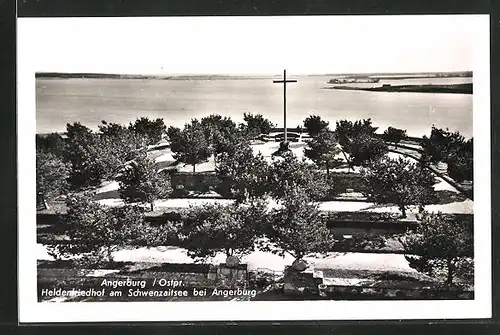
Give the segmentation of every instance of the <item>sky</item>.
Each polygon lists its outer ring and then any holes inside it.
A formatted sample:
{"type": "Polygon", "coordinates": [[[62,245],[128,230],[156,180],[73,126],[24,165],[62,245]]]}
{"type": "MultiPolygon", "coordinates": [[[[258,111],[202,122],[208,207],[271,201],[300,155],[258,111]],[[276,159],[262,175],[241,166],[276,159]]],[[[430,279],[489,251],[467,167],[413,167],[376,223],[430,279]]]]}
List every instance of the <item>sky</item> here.
{"type": "Polygon", "coordinates": [[[171,17],[137,18],[22,18],[18,20],[18,40],[29,45],[25,52],[31,52],[36,72],[82,72],[136,74],[280,74],[285,67],[290,74],[360,73],[367,72],[436,72],[472,70],[474,37],[480,31],[476,28],[479,16],[456,15],[452,16],[429,15],[425,16],[299,16],[277,17],[171,17]]]}

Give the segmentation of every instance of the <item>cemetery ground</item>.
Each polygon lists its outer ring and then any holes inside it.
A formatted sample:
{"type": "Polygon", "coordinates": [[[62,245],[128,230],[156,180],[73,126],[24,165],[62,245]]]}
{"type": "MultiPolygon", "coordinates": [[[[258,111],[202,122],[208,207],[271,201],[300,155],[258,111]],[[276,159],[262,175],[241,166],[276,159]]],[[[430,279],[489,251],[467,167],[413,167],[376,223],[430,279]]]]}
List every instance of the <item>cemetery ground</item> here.
{"type": "MultiPolygon", "coordinates": [[[[417,224],[418,208],[410,208],[405,219],[400,218],[398,206],[369,203],[361,193],[349,188],[332,200],[318,202],[322,215],[330,216],[329,225],[336,237],[335,250],[321,254],[310,254],[303,258],[308,263],[309,284],[321,279],[320,292],[305,292],[301,295],[286,294],[285,268],[291,265],[294,259],[289,253],[284,257],[260,250],[258,246],[241,260],[247,271],[242,280],[244,290],[256,290],[256,295],[219,295],[178,297],[174,296],[160,298],[139,296],[103,297],[71,297],[66,299],[38,296],[41,301],[106,301],[165,300],[169,301],[244,300],[364,299],[435,299],[456,298],[469,299],[473,297],[471,289],[455,293],[442,289],[436,278],[425,275],[410,267],[399,239],[411,226],[417,224]]],[[[213,268],[223,264],[226,256],[221,252],[201,264],[187,254],[187,250],[175,244],[160,247],[130,246],[113,252],[114,263],[96,268],[76,266],[70,259],[56,261],[47,253],[46,245],[66,238],[59,234],[57,226],[54,222],[39,220],[65,211],[64,201],[49,201],[49,209],[38,213],[38,241],[37,250],[39,291],[44,288],[91,289],[100,290],[103,278],[127,278],[152,281],[156,278],[165,278],[169,280],[184,280],[186,290],[206,289],[211,293],[215,287],[225,287],[217,275],[213,282],[201,283],[208,278],[213,268]]],[[[437,196],[437,202],[424,206],[427,212],[440,212],[471,224],[473,219],[473,202],[445,179],[436,175],[434,189],[437,196]]],[[[146,221],[193,206],[199,206],[210,203],[230,204],[235,200],[225,199],[212,190],[202,192],[189,192],[181,198],[158,199],[154,201],[154,211],[146,213],[146,221]]],[[[160,169],[175,169],[180,172],[191,172],[191,166],[176,162],[169,147],[160,145],[158,149],[148,151],[148,157],[154,160],[160,169]]],[[[118,207],[125,204],[119,195],[119,184],[115,181],[107,181],[94,190],[96,200],[105,207],[118,207]]],[[[253,141],[252,146],[254,153],[260,152],[268,163],[279,146],[279,142],[253,141]]],[[[400,147],[388,153],[388,157],[410,159],[405,153],[420,158],[416,144],[406,143],[406,148],[400,147]]],[[[195,170],[199,173],[212,173],[215,169],[213,155],[208,161],[197,165],[195,170]]],[[[304,156],[304,141],[290,143],[290,150],[301,160],[304,156]]],[[[330,169],[331,173],[342,175],[348,173],[346,165],[330,169]]],[[[268,208],[275,208],[279,205],[271,200],[268,208]]],[[[355,167],[349,174],[359,174],[359,169],[355,167]]]]}

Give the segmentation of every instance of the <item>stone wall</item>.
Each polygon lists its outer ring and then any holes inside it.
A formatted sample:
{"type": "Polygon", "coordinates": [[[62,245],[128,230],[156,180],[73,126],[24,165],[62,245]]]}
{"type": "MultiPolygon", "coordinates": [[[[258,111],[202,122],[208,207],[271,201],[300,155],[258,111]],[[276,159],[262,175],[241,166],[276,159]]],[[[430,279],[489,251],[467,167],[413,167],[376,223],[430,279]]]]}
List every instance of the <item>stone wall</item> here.
{"type": "Polygon", "coordinates": [[[328,184],[329,184],[329,193],[326,200],[330,199],[329,198],[337,196],[338,194],[352,192],[360,193],[368,191],[368,185],[365,178],[361,175],[357,173],[351,173],[331,172],[329,176],[330,180],[328,184]]]}
{"type": "Polygon", "coordinates": [[[319,290],[318,286],[323,283],[322,276],[318,276],[312,270],[299,271],[295,269],[291,266],[285,267],[284,276],[284,283],[283,287],[285,295],[307,295],[311,294],[315,295],[319,295],[319,290]]]}
{"type": "Polygon", "coordinates": [[[225,287],[229,288],[234,287],[242,287],[247,286],[248,275],[247,270],[247,264],[240,264],[236,266],[230,267],[222,263],[217,268],[215,275],[215,281],[217,286],[225,287]]]}
{"type": "Polygon", "coordinates": [[[173,189],[176,190],[182,189],[186,191],[206,192],[210,190],[215,189],[220,183],[215,173],[211,172],[176,172],[171,175],[171,184],[173,189]]]}
{"type": "Polygon", "coordinates": [[[392,281],[388,280],[378,287],[364,285],[340,285],[324,284],[323,271],[317,271],[310,267],[304,271],[297,271],[292,266],[285,268],[283,289],[285,295],[294,296],[301,296],[307,300],[307,296],[318,296],[325,299],[338,300],[368,300],[372,299],[383,300],[408,300],[415,299],[436,300],[441,299],[464,300],[474,299],[474,292],[457,289],[449,289],[441,288],[427,284],[416,283],[411,288],[396,281],[392,281]]]}
{"type": "Polygon", "coordinates": [[[393,300],[410,300],[414,299],[431,300],[447,299],[456,300],[469,300],[474,299],[474,291],[453,290],[453,289],[448,290],[428,288],[399,288],[351,286],[331,285],[319,285],[319,292],[320,296],[331,299],[364,300],[373,299],[384,300],[382,299],[393,300]]]}

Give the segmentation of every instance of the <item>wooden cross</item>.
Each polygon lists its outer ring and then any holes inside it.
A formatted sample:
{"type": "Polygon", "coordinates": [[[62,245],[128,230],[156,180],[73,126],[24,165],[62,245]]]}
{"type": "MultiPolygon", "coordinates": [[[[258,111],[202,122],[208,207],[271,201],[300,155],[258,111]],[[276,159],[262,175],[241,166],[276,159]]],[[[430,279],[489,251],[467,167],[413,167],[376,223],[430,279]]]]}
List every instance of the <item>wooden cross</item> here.
{"type": "Polygon", "coordinates": [[[273,83],[283,83],[284,96],[283,99],[284,103],[283,107],[284,113],[284,141],[286,144],[287,140],[287,134],[286,115],[286,84],[289,83],[297,82],[297,80],[287,80],[286,77],[286,68],[283,73],[283,80],[274,80],[273,83]]]}

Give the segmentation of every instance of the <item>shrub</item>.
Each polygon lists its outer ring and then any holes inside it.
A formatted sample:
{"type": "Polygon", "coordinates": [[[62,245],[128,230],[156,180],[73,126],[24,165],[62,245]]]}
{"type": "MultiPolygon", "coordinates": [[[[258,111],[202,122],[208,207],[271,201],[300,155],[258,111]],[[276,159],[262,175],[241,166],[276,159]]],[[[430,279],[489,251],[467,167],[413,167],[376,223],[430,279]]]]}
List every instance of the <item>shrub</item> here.
{"type": "Polygon", "coordinates": [[[467,278],[467,272],[472,271],[471,267],[472,263],[467,260],[473,257],[473,236],[472,225],[465,225],[459,224],[449,217],[440,213],[434,214],[429,214],[425,213],[421,222],[417,229],[414,233],[408,233],[400,239],[407,253],[406,257],[412,267],[416,268],[418,271],[439,276],[441,272],[444,272],[443,281],[450,286],[457,274],[461,274],[467,278]]]}

